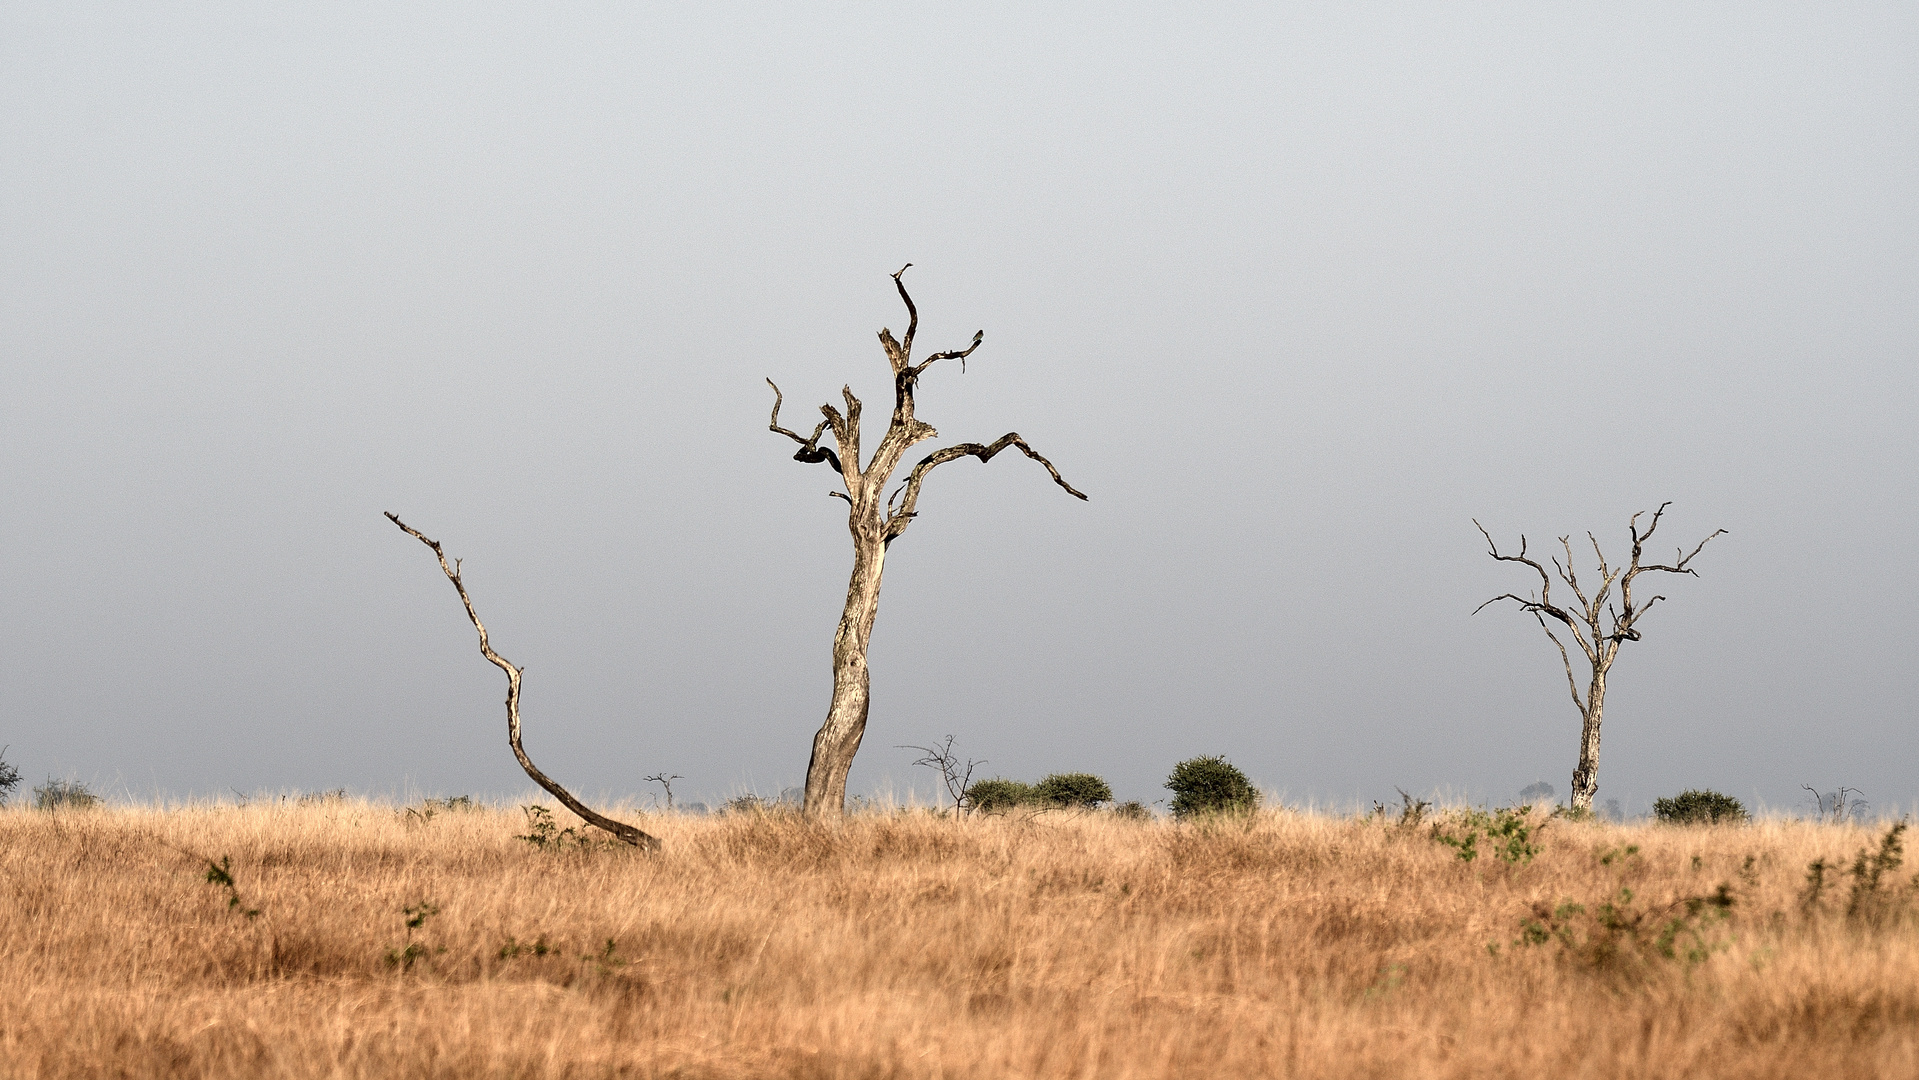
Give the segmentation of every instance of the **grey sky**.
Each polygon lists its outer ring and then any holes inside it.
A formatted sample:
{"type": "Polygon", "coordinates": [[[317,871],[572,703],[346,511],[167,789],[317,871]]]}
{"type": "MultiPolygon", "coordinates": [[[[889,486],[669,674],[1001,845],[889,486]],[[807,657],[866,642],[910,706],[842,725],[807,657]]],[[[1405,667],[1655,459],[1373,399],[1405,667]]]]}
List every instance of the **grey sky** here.
{"type": "Polygon", "coordinates": [[[851,555],[829,475],[765,429],[772,375],[797,422],[849,381],[882,421],[889,384],[874,331],[905,322],[886,275],[909,260],[925,349],[987,337],[968,369],[929,374],[920,413],[954,441],[1021,431],[1092,499],[1070,500],[1023,459],[942,468],[892,555],[873,649],[874,714],[850,790],[929,785],[895,745],[951,734],[993,774],[1094,770],[1146,801],[1178,758],[1222,751],[1287,798],[1345,804],[1405,789],[1499,799],[1542,777],[1566,793],[1578,728],[1555,653],[1528,617],[1477,603],[1528,581],[1487,559],[1473,516],[1505,543],[1591,529],[1616,552],[1630,512],[1674,500],[1660,539],[1687,543],[1726,527],[1615,667],[1598,793],[1636,808],[1690,785],[1792,807],[1801,782],[1858,787],[1884,808],[1919,800],[1914,621],[1919,525],[1919,16],[1910,5],[1266,5],[858,6],[96,5],[0,4],[0,663],[9,761],[139,796],[279,788],[515,793],[528,787],[504,748],[501,688],[428,554],[379,516],[393,509],[459,554],[499,650],[527,668],[528,747],[543,768],[587,793],[644,794],[643,774],[668,768],[692,798],[797,784],[829,690],[828,653],[851,555]]]}

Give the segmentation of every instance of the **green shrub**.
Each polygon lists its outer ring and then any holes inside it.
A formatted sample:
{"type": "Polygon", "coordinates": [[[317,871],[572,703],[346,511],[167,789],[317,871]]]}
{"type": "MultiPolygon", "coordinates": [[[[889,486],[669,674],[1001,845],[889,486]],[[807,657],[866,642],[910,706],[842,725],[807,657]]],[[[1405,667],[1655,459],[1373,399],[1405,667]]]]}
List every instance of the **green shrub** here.
{"type": "MultiPolygon", "coordinates": [[[[1850,869],[1845,872],[1854,878],[1846,914],[1848,920],[1878,926],[1901,919],[1919,897],[1919,876],[1906,884],[1885,880],[1903,865],[1903,836],[1909,824],[1902,820],[1889,826],[1876,851],[1869,846],[1860,849],[1850,869]]],[[[1826,886],[1826,872],[1838,869],[1838,864],[1821,859],[1808,865],[1807,890],[1802,895],[1802,905],[1809,915],[1818,909],[1820,893],[1826,886]]]]}
{"type": "Polygon", "coordinates": [[[59,809],[87,809],[97,806],[102,800],[83,783],[76,780],[49,780],[46,785],[34,789],[36,809],[47,811],[59,809]]]}
{"type": "Polygon", "coordinates": [[[1747,820],[1748,813],[1738,799],[1714,791],[1689,789],[1674,797],[1657,799],[1654,805],[1655,816],[1662,822],[1679,825],[1729,823],[1747,820]]]}
{"type": "Polygon", "coordinates": [[[4,760],[5,747],[0,747],[0,805],[4,805],[8,798],[21,781],[21,775],[17,769],[4,760]]]}
{"type": "Polygon", "coordinates": [[[1531,861],[1540,850],[1533,841],[1542,824],[1532,821],[1531,816],[1535,806],[1501,808],[1490,814],[1481,809],[1467,808],[1450,812],[1432,826],[1432,839],[1455,849],[1461,861],[1473,862],[1479,852],[1479,843],[1483,836],[1496,858],[1511,864],[1523,864],[1531,861]]]}
{"type": "Polygon", "coordinates": [[[1131,800],[1118,804],[1112,808],[1112,813],[1121,820],[1143,822],[1152,820],[1152,812],[1142,803],[1136,800],[1131,800]]]}
{"type": "Polygon", "coordinates": [[[987,812],[1004,811],[1037,801],[1033,787],[1023,782],[1001,778],[994,778],[975,782],[964,791],[967,804],[971,809],[987,812]]]}
{"type": "Polygon", "coordinates": [[[1220,755],[1197,757],[1178,763],[1164,786],[1175,794],[1169,806],[1175,817],[1184,818],[1199,815],[1249,812],[1257,807],[1260,796],[1246,775],[1220,755]]]}
{"type": "Polygon", "coordinates": [[[1055,805],[1090,808],[1112,800],[1113,794],[1109,785],[1100,777],[1087,773],[1056,774],[1047,776],[1031,788],[1032,795],[1038,801],[1055,805]]]}

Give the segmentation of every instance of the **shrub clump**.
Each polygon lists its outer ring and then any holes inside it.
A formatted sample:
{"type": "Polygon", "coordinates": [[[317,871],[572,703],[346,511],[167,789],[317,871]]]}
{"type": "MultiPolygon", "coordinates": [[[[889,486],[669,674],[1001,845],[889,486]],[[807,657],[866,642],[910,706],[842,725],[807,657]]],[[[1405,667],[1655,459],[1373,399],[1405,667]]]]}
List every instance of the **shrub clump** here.
{"type": "Polygon", "coordinates": [[[44,811],[63,809],[90,809],[100,804],[102,800],[83,783],[76,780],[49,780],[45,786],[34,788],[35,808],[44,811]]]}
{"type": "Polygon", "coordinates": [[[1689,789],[1674,797],[1656,799],[1654,806],[1655,816],[1662,822],[1680,825],[1732,823],[1748,820],[1748,813],[1739,800],[1709,789],[1701,790],[1689,789]]]}
{"type": "Polygon", "coordinates": [[[1452,812],[1445,819],[1432,824],[1432,839],[1455,849],[1461,861],[1472,862],[1479,852],[1479,842],[1483,836],[1496,857],[1509,864],[1523,864],[1531,861],[1540,850],[1534,842],[1537,832],[1544,825],[1530,819],[1535,806],[1527,805],[1500,809],[1490,814],[1480,809],[1469,808],[1452,812]]]}
{"type": "Polygon", "coordinates": [[[1177,818],[1216,814],[1245,813],[1257,809],[1259,794],[1245,774],[1220,755],[1190,758],[1177,764],[1164,786],[1175,794],[1169,808],[1177,818]]]}
{"type": "Polygon", "coordinates": [[[8,798],[21,781],[21,775],[16,768],[4,760],[5,747],[0,747],[0,805],[5,805],[8,798]]]}
{"type": "Polygon", "coordinates": [[[1088,773],[1056,774],[1045,777],[1031,788],[1032,795],[1037,801],[1057,806],[1091,808],[1113,799],[1113,793],[1108,783],[1096,775],[1088,773]]]}
{"type": "Polygon", "coordinates": [[[984,812],[1004,812],[1036,801],[1034,787],[1021,781],[998,778],[975,781],[964,793],[968,808],[984,812]]]}

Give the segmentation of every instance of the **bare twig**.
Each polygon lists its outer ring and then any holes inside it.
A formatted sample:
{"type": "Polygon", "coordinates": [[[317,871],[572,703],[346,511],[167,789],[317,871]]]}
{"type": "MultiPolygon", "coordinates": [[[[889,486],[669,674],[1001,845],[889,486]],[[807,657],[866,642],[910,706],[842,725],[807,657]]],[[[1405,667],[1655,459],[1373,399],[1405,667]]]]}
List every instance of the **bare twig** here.
{"type": "Polygon", "coordinates": [[[897,748],[919,750],[923,756],[911,763],[915,766],[929,767],[938,771],[949,796],[954,800],[956,817],[963,815],[967,809],[967,792],[971,785],[971,776],[978,765],[987,763],[984,759],[976,761],[968,758],[962,766],[952,750],[954,735],[948,734],[942,743],[935,746],[902,745],[897,748]]]}
{"type": "Polygon", "coordinates": [[[405,523],[390,511],[384,515],[401,529],[420,541],[433,551],[443,572],[456,589],[468,615],[478,634],[480,650],[484,658],[507,674],[508,682],[506,705],[510,748],[523,769],[535,782],[581,818],[627,843],[651,851],[660,849],[660,840],[632,826],[595,812],[542,772],[534,765],[522,747],[519,705],[522,671],[492,649],[486,629],[480,619],[460,576],[458,560],[449,561],[441,545],[405,523]]]}

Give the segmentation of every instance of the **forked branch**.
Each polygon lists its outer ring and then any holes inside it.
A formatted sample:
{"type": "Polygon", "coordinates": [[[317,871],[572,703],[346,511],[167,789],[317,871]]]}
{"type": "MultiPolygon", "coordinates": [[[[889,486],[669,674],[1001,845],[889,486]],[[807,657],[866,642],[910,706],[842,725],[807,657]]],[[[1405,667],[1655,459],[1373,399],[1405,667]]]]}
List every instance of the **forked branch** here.
{"type": "Polygon", "coordinates": [[[783,393],[769,377],[766,382],[776,391],[776,400],[772,410],[769,431],[787,436],[801,445],[794,455],[794,460],[809,463],[826,462],[837,472],[843,472],[840,460],[831,448],[819,446],[819,441],[831,423],[831,415],[819,423],[810,437],[804,437],[778,424],[779,412],[783,402],[783,393]]]}
{"type": "Polygon", "coordinates": [[[456,589],[467,613],[478,634],[480,650],[484,658],[507,674],[508,682],[506,705],[510,748],[528,776],[579,817],[625,842],[648,851],[656,851],[662,846],[659,839],[634,827],[602,815],[587,806],[537,768],[522,748],[519,705],[522,671],[492,649],[487,632],[460,577],[458,560],[449,561],[440,544],[406,524],[393,513],[387,512],[385,516],[401,529],[420,541],[433,551],[443,572],[456,589]]]}
{"type": "MultiPolygon", "coordinates": [[[[1553,579],[1542,565],[1527,555],[1527,540],[1522,533],[1520,552],[1516,555],[1502,555],[1487,530],[1475,518],[1473,522],[1487,540],[1491,557],[1498,561],[1515,562],[1532,568],[1540,577],[1542,584],[1538,598],[1523,597],[1512,593],[1501,594],[1487,601],[1474,610],[1474,614],[1501,600],[1510,599],[1520,604],[1522,609],[1541,617],[1550,616],[1576,632],[1577,627],[1571,615],[1563,609],[1551,603],[1550,596],[1553,579]]],[[[1567,572],[1555,559],[1554,564],[1563,579],[1567,572]]]]}

